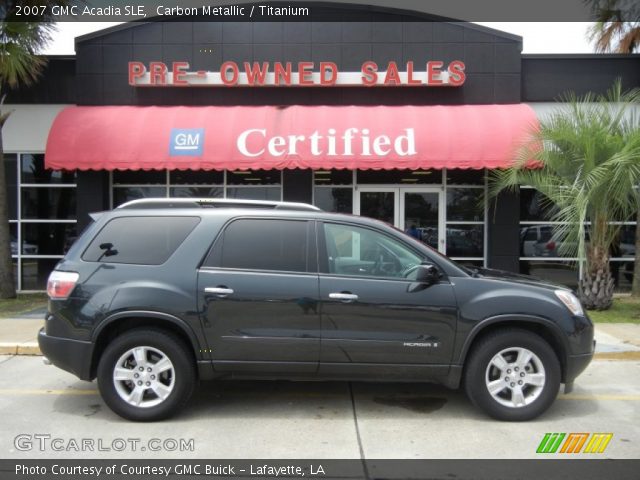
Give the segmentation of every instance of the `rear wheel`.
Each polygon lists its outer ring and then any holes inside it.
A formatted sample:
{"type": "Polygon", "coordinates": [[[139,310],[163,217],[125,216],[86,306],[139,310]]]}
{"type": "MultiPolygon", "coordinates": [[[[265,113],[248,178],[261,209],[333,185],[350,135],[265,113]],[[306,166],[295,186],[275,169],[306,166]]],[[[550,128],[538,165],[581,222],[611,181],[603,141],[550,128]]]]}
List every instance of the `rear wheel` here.
{"type": "Polygon", "coordinates": [[[183,342],[174,336],[159,330],[142,329],[128,332],[117,337],[108,345],[99,361],[97,373],[99,389],[104,400],[115,413],[130,420],[139,421],[150,421],[164,419],[174,414],[186,404],[192,394],[196,381],[196,376],[193,359],[183,342]]]}
{"type": "Polygon", "coordinates": [[[494,418],[510,421],[523,421],[533,419],[548,409],[555,399],[559,390],[561,374],[559,361],[554,351],[546,341],[537,335],[525,330],[510,329],[490,334],[480,340],[473,348],[466,363],[464,383],[467,394],[472,402],[494,418]]]}

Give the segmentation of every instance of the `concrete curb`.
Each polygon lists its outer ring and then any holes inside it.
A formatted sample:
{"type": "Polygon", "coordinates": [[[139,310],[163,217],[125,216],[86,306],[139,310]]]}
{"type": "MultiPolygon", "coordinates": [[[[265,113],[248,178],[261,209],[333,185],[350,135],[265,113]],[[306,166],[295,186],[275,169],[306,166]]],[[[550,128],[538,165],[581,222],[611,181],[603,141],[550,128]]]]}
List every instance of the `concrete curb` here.
{"type": "Polygon", "coordinates": [[[17,353],[17,344],[5,343],[0,343],[0,355],[16,355],[17,353]]]}
{"type": "MultiPolygon", "coordinates": [[[[41,356],[42,354],[38,345],[36,342],[25,342],[20,344],[14,343],[0,343],[0,355],[11,355],[34,356],[41,356]]],[[[640,351],[618,351],[616,352],[599,352],[595,353],[594,358],[595,360],[640,361],[640,351]]]]}
{"type": "Polygon", "coordinates": [[[34,356],[41,356],[42,354],[39,347],[36,343],[26,343],[17,346],[17,355],[34,356]]]}
{"type": "Polygon", "coordinates": [[[42,354],[38,345],[36,342],[12,343],[5,342],[0,344],[0,355],[14,355],[37,356],[42,355],[42,354]]]}
{"type": "Polygon", "coordinates": [[[594,359],[599,360],[622,360],[635,361],[640,360],[640,351],[621,351],[619,352],[601,352],[595,354],[594,359]]]}

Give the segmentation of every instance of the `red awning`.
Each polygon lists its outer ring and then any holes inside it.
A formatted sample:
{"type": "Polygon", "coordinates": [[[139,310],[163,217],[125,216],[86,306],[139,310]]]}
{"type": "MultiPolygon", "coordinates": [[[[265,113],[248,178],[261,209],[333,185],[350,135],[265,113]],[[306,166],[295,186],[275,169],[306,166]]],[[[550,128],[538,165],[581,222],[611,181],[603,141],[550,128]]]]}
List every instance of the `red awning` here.
{"type": "Polygon", "coordinates": [[[313,168],[364,169],[497,168],[510,166],[517,147],[538,124],[535,114],[528,105],[414,106],[257,106],[222,107],[218,106],[137,107],[133,106],[70,107],[62,111],[55,119],[48,138],[45,159],[47,168],[88,170],[187,169],[201,170],[313,168]]]}

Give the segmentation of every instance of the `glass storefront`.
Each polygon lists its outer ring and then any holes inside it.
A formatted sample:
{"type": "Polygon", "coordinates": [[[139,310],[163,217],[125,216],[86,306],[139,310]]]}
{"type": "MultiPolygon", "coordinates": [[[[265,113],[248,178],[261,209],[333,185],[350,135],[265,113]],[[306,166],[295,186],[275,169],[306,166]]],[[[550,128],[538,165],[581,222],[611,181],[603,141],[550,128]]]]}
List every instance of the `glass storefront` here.
{"type": "Polygon", "coordinates": [[[350,170],[333,170],[320,170],[314,171],[313,178],[314,185],[313,190],[313,203],[323,210],[332,212],[353,214],[353,195],[354,171],[350,170]]]}
{"type": "Polygon", "coordinates": [[[211,171],[195,171],[191,170],[177,171],[162,170],[149,172],[143,171],[115,171],[111,173],[111,207],[114,208],[125,202],[137,199],[148,198],[180,197],[185,198],[225,198],[278,201],[282,200],[282,171],[278,170],[211,171]]]}
{"type": "MultiPolygon", "coordinates": [[[[376,171],[318,170],[313,172],[313,203],[326,211],[365,215],[380,219],[405,230],[417,232],[421,240],[461,263],[476,266],[486,266],[486,206],[484,194],[486,190],[485,172],[473,170],[376,171]]],[[[42,153],[5,154],[11,246],[18,288],[25,291],[45,289],[48,274],[77,237],[76,202],[76,172],[46,171],[42,153]]],[[[111,208],[130,200],[151,197],[192,197],[282,200],[282,170],[227,171],[162,171],[111,171],[111,208]]],[[[535,190],[522,186],[520,208],[520,272],[533,275],[572,287],[577,285],[581,265],[555,237],[550,219],[553,207],[535,190]]],[[[636,227],[634,221],[620,222],[619,240],[611,250],[611,269],[617,292],[630,291],[633,275],[636,227]]]]}
{"type": "MultiPolygon", "coordinates": [[[[564,244],[558,239],[554,231],[555,223],[551,221],[555,207],[538,191],[530,187],[520,187],[520,273],[529,274],[574,288],[578,286],[581,264],[576,256],[576,245],[564,244]]],[[[617,239],[610,251],[610,268],[614,281],[615,291],[622,293],[630,291],[633,279],[634,262],[636,257],[635,247],[636,221],[616,222],[620,229],[617,239]]],[[[590,224],[585,225],[587,239],[589,234],[590,224]]]]}
{"type": "Polygon", "coordinates": [[[49,273],[66,252],[77,236],[76,203],[76,172],[54,171],[44,168],[44,154],[30,153],[5,154],[5,171],[6,175],[11,239],[11,253],[14,261],[16,288],[24,291],[45,289],[49,273]]]}
{"type": "Polygon", "coordinates": [[[382,220],[406,231],[425,243],[459,261],[481,266],[485,264],[486,249],[485,230],[485,196],[486,182],[484,170],[363,170],[356,171],[335,170],[314,171],[314,204],[326,211],[357,214],[382,220]]]}

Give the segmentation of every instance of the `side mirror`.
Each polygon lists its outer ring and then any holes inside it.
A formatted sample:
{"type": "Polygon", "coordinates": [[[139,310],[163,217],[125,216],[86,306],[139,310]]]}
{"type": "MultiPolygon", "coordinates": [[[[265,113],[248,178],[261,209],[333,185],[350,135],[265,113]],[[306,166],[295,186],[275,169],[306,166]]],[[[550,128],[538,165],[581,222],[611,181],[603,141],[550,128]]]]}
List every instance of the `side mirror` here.
{"type": "Polygon", "coordinates": [[[438,282],[440,278],[440,273],[437,267],[430,263],[422,263],[417,268],[416,282],[424,284],[430,285],[434,284],[438,282]]]}

